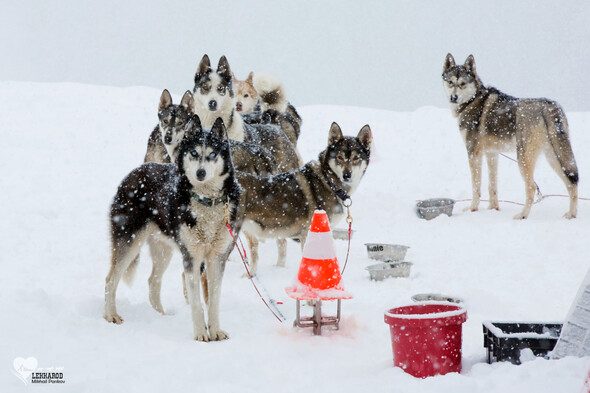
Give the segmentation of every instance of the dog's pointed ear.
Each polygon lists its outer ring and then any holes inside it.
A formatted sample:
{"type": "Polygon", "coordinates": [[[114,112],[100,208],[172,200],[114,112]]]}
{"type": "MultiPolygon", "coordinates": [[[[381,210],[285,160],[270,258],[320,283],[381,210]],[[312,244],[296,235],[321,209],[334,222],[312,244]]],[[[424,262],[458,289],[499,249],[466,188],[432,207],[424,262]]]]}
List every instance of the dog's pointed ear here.
{"type": "Polygon", "coordinates": [[[251,71],[248,75],[245,81],[247,83],[252,86],[253,86],[253,79],[254,73],[251,71]]]}
{"type": "Polygon", "coordinates": [[[198,115],[194,114],[191,118],[191,119],[194,123],[194,130],[198,132],[202,131],[202,124],[198,115]]]}
{"type": "Polygon", "coordinates": [[[367,149],[370,149],[371,144],[373,139],[371,130],[369,125],[366,125],[362,127],[357,136],[357,138],[362,145],[367,149]]]}
{"type": "Polygon", "coordinates": [[[188,113],[193,113],[193,97],[190,91],[187,90],[184,94],[181,101],[180,105],[186,109],[188,113]]]}
{"type": "Polygon", "coordinates": [[[464,64],[464,66],[468,71],[474,75],[476,75],[476,70],[474,57],[471,53],[467,58],[464,64]]]}
{"type": "Polygon", "coordinates": [[[197,68],[197,70],[195,76],[195,83],[197,83],[200,78],[205,74],[206,74],[212,71],[211,67],[210,60],[207,54],[205,54],[201,60],[197,68]]]}
{"type": "Polygon", "coordinates": [[[224,141],[226,132],[225,125],[221,117],[218,117],[215,121],[211,130],[212,133],[220,139],[224,141]]]}
{"type": "Polygon", "coordinates": [[[159,103],[158,110],[160,111],[169,107],[173,104],[172,102],[172,98],[168,90],[166,89],[165,88],[161,95],[159,103]]]}
{"type": "Polygon", "coordinates": [[[335,122],[333,122],[330,128],[329,133],[328,145],[331,145],[335,143],[339,140],[343,138],[343,135],[340,126],[335,122]]]}
{"type": "Polygon", "coordinates": [[[183,137],[183,139],[196,135],[200,132],[202,131],[202,127],[200,119],[196,114],[193,114],[190,118],[185,127],[185,133],[183,137]]]}
{"type": "Polygon", "coordinates": [[[217,72],[223,79],[230,81],[232,80],[232,73],[228,62],[225,56],[222,56],[219,61],[218,65],[217,72]]]}
{"type": "Polygon", "coordinates": [[[447,71],[456,65],[455,61],[451,53],[448,53],[445,59],[445,61],[443,67],[443,73],[447,71]]]}

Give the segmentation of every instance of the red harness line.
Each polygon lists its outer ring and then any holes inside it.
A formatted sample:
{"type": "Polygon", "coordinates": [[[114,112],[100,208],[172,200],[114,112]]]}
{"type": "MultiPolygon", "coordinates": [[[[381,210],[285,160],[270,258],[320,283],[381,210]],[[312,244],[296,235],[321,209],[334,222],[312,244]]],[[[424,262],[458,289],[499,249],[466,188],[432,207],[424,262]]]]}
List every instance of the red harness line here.
{"type": "Polygon", "coordinates": [[[253,278],[249,270],[248,265],[246,251],[242,243],[242,251],[237,243],[234,233],[231,228],[230,224],[226,224],[227,227],[241,258],[251,283],[261,299],[267,308],[268,308],[278,321],[282,323],[285,319],[284,317],[282,318],[278,315],[273,310],[268,303],[264,298],[256,285],[253,280],[253,278]]]}

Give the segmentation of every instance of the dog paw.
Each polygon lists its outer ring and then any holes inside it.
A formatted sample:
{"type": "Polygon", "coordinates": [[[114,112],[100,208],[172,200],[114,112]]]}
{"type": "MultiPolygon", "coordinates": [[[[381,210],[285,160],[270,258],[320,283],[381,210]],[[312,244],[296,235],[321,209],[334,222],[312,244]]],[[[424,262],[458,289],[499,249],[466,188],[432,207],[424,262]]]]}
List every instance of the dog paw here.
{"type": "Polygon", "coordinates": [[[105,320],[110,323],[121,324],[122,324],[123,320],[122,317],[117,314],[110,314],[104,316],[105,320]]]}
{"type": "Polygon", "coordinates": [[[210,337],[208,333],[206,331],[204,332],[199,332],[195,334],[194,339],[197,341],[205,342],[209,342],[210,341],[210,337]]]}
{"type": "Polygon", "coordinates": [[[518,220],[523,220],[527,218],[529,216],[525,214],[521,212],[522,213],[519,213],[513,217],[513,219],[518,220]]]}
{"type": "Polygon", "coordinates": [[[220,341],[228,339],[229,337],[228,333],[222,330],[218,330],[216,331],[210,332],[210,340],[213,341],[220,341]]]}
{"type": "Polygon", "coordinates": [[[568,212],[564,214],[563,217],[567,219],[571,219],[576,218],[576,214],[575,214],[568,212]]]}
{"type": "Polygon", "coordinates": [[[256,273],[255,273],[251,271],[250,270],[250,274],[247,272],[246,272],[240,277],[245,278],[250,278],[250,277],[254,278],[256,275],[256,273]]]}
{"type": "Polygon", "coordinates": [[[499,211],[500,209],[498,204],[490,204],[488,207],[489,210],[494,210],[499,211]]]}
{"type": "Polygon", "coordinates": [[[463,209],[464,212],[473,212],[478,211],[478,207],[468,206],[463,209]]]}

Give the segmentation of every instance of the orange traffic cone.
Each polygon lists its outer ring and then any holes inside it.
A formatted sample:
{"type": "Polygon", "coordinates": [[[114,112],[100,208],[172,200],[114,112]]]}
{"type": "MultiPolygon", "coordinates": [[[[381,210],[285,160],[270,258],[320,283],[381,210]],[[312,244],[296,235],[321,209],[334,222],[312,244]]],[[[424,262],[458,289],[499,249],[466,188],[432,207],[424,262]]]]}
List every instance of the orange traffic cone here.
{"type": "Polygon", "coordinates": [[[338,329],[341,316],[341,300],[353,298],[351,294],[347,293],[342,286],[342,279],[336,255],[333,239],[326,212],[321,210],[315,210],[311,225],[303,250],[303,255],[295,285],[286,289],[287,295],[296,300],[296,318],[293,325],[304,328],[311,327],[315,335],[321,335],[321,326],[333,326],[338,329]],[[337,300],[337,316],[322,316],[322,304],[323,300],[337,300]],[[313,317],[301,317],[301,300],[313,300],[313,317]]]}
{"type": "Polygon", "coordinates": [[[333,239],[326,212],[322,210],[315,210],[310,229],[303,250],[303,254],[296,282],[294,286],[286,288],[287,295],[298,300],[323,300],[346,299],[352,298],[351,294],[347,293],[342,286],[342,279],[336,255],[333,239]]]}

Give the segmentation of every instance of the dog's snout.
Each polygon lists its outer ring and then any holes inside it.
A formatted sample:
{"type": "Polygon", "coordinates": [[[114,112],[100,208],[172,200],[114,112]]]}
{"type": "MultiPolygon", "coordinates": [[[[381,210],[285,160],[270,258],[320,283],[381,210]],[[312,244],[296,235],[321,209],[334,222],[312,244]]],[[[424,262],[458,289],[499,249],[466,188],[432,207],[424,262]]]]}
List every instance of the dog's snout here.
{"type": "Polygon", "coordinates": [[[236,104],[236,110],[238,111],[242,111],[243,106],[242,103],[238,101],[236,104]]]}
{"type": "Polygon", "coordinates": [[[213,111],[215,111],[217,108],[217,101],[215,100],[211,100],[208,105],[210,110],[213,111]]]}
{"type": "Polygon", "coordinates": [[[458,95],[454,94],[453,94],[451,95],[450,96],[450,102],[453,103],[457,103],[458,95]]]}
{"type": "Polygon", "coordinates": [[[206,171],[203,169],[198,169],[196,173],[196,176],[199,181],[203,181],[205,179],[206,175],[206,171]]]}
{"type": "Polygon", "coordinates": [[[346,169],[343,173],[343,179],[346,181],[350,181],[352,176],[351,171],[347,170],[346,169]]]}
{"type": "Polygon", "coordinates": [[[166,133],[165,137],[164,138],[164,143],[169,144],[172,142],[172,134],[170,133],[166,133]]]}

